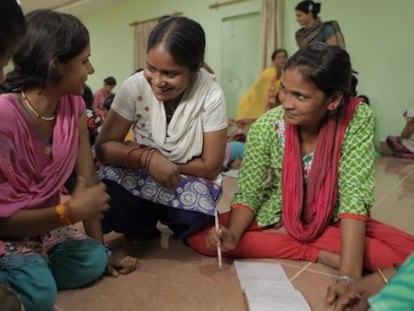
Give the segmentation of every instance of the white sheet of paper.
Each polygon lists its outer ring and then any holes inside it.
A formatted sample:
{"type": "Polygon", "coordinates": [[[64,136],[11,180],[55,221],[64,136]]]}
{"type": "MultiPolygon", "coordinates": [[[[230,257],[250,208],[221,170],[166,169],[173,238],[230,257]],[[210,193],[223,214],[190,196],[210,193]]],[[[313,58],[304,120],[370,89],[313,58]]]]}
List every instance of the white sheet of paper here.
{"type": "Polygon", "coordinates": [[[234,262],[239,279],[243,285],[242,280],[246,278],[253,279],[267,280],[274,281],[289,281],[282,267],[277,263],[270,262],[250,261],[244,261],[236,260],[234,262]]]}
{"type": "Polygon", "coordinates": [[[280,264],[267,262],[235,261],[234,263],[241,286],[245,294],[248,303],[249,311],[272,311],[276,310],[287,311],[310,311],[310,308],[301,293],[295,289],[289,280],[280,264]]]}

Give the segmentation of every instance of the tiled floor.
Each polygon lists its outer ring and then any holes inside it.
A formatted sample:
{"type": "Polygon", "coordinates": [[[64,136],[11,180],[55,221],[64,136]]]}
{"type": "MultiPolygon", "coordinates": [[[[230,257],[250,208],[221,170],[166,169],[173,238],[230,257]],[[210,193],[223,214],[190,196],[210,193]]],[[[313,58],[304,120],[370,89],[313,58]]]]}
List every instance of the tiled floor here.
{"type": "MultiPolygon", "coordinates": [[[[180,311],[192,310],[203,311],[239,311],[248,310],[231,260],[225,260],[223,268],[219,271],[215,259],[199,255],[178,241],[170,238],[166,232],[161,238],[132,246],[125,242],[122,237],[116,234],[111,234],[107,238],[113,244],[140,258],[140,268],[134,273],[116,278],[105,277],[92,286],[81,289],[61,292],[56,303],[55,310],[74,311],[83,310],[88,311],[123,310],[180,311]]],[[[376,161],[376,177],[377,183],[375,192],[376,204],[372,211],[374,217],[410,232],[414,234],[414,161],[384,157],[376,161]]],[[[335,271],[319,264],[284,260],[278,260],[295,287],[300,290],[314,311],[333,310],[323,302],[327,286],[335,279],[335,271]]],[[[225,192],[220,207],[224,211],[237,188],[234,178],[225,178],[225,192]]],[[[274,310],[279,310],[276,305],[274,310]]]]}

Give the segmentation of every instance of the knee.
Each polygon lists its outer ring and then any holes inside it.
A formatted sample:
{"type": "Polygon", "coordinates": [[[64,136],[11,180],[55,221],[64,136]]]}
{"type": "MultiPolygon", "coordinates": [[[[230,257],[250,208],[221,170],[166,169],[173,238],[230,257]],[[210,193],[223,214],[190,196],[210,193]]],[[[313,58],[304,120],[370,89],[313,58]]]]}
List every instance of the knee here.
{"type": "Polygon", "coordinates": [[[42,284],[41,286],[37,286],[30,291],[30,293],[26,293],[19,292],[19,289],[16,289],[16,291],[20,297],[26,311],[50,311],[54,309],[54,305],[57,297],[57,292],[56,283],[53,281],[46,284],[44,279],[38,280],[38,284],[42,284]]]}
{"type": "Polygon", "coordinates": [[[6,279],[10,287],[16,292],[25,308],[26,311],[49,311],[53,309],[57,296],[57,287],[53,276],[45,261],[39,264],[38,260],[33,262],[8,270],[6,279]]]}
{"type": "Polygon", "coordinates": [[[49,256],[51,263],[51,268],[55,277],[57,285],[59,289],[65,289],[78,288],[94,281],[104,274],[106,269],[108,257],[105,248],[101,243],[91,240],[85,240],[83,241],[68,241],[62,245],[62,249],[56,250],[56,253],[49,256]]]}
{"type": "Polygon", "coordinates": [[[203,231],[197,233],[190,236],[186,239],[186,243],[194,250],[199,253],[206,256],[215,256],[215,251],[207,247],[206,240],[208,231],[207,230],[203,230],[203,231]]]}
{"type": "Polygon", "coordinates": [[[167,224],[174,233],[177,238],[184,240],[198,232],[202,231],[211,225],[214,221],[214,217],[201,213],[170,208],[168,211],[168,219],[165,223],[162,218],[161,222],[167,224]]]}

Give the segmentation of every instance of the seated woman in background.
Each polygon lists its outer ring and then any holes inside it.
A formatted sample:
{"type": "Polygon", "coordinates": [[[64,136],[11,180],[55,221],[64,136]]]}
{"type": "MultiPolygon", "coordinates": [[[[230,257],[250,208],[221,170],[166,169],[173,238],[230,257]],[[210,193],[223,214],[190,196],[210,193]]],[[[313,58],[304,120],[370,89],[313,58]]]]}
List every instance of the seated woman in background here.
{"type": "Polygon", "coordinates": [[[107,97],[113,94],[112,91],[115,88],[116,84],[116,80],[114,77],[110,76],[103,80],[103,86],[93,94],[94,98],[94,106],[95,113],[99,115],[102,120],[106,119],[105,118],[103,103],[107,97]]]}
{"type": "Polygon", "coordinates": [[[132,259],[125,261],[125,257],[114,254],[110,257],[108,267],[108,252],[103,243],[100,221],[103,212],[108,209],[108,196],[103,183],[98,183],[89,142],[84,103],[81,97],[88,75],[95,71],[89,60],[90,52],[88,31],[80,21],[72,15],[46,10],[31,11],[26,17],[27,32],[21,41],[13,58],[14,68],[7,76],[2,88],[5,92],[0,98],[0,210],[0,282],[6,284],[20,296],[26,310],[53,310],[58,290],[78,288],[89,284],[103,275],[107,269],[117,276],[114,268],[119,268],[122,274],[136,269],[136,261],[132,259]],[[80,177],[70,200],[62,204],[60,197],[60,190],[74,168],[80,177]],[[88,237],[70,225],[82,220],[88,237]]]}
{"type": "Polygon", "coordinates": [[[236,116],[236,120],[251,119],[255,119],[263,114],[263,113],[272,108],[276,105],[276,94],[278,93],[280,86],[280,80],[284,64],[285,64],[288,54],[285,49],[277,49],[271,54],[272,64],[273,65],[263,71],[255,82],[241,98],[238,107],[236,116]]]}
{"type": "Polygon", "coordinates": [[[369,209],[373,205],[374,175],[374,133],[372,112],[370,107],[351,97],[351,65],[349,55],[341,48],[321,43],[314,43],[294,54],[286,63],[282,77],[282,84],[279,96],[282,106],[271,110],[257,120],[249,131],[243,162],[239,176],[239,189],[232,202],[230,212],[220,215],[221,230],[209,228],[187,239],[189,245],[203,254],[215,255],[217,246],[221,247],[226,257],[257,257],[280,258],[320,262],[340,271],[337,282],[331,286],[334,293],[341,293],[352,280],[361,278],[363,269],[373,270],[402,263],[414,249],[414,237],[388,225],[377,222],[369,216],[369,209]]]}
{"type": "Polygon", "coordinates": [[[102,222],[104,232],[116,231],[131,237],[141,237],[148,238],[160,234],[156,228],[157,221],[169,226],[178,238],[184,239],[190,234],[212,223],[216,202],[222,186],[213,182],[221,171],[225,150],[227,126],[226,109],[222,90],[212,75],[201,69],[204,57],[205,43],[204,31],[198,23],[185,17],[170,17],[157,24],[150,34],[147,47],[147,59],[144,71],[134,74],[122,83],[108,114],[97,142],[97,156],[105,166],[101,168],[100,175],[111,197],[111,209],[106,213],[102,222]],[[134,142],[124,143],[124,137],[134,123],[134,142]]]}
{"type": "Polygon", "coordinates": [[[321,7],[321,3],[316,3],[311,0],[307,0],[299,2],[295,8],[297,22],[303,27],[298,30],[295,35],[296,41],[299,48],[303,48],[314,42],[323,42],[332,45],[336,45],[345,49],[345,42],[341,31],[339,25],[336,21],[321,22],[318,16],[321,7]]]}
{"type": "Polygon", "coordinates": [[[88,129],[89,137],[90,144],[94,152],[94,146],[97,138],[102,126],[102,120],[99,115],[97,115],[93,108],[94,99],[93,94],[91,88],[87,85],[85,85],[84,91],[82,97],[85,103],[85,110],[86,112],[88,129]]]}
{"type": "MultiPolygon", "coordinates": [[[[105,119],[108,113],[111,108],[113,101],[115,97],[115,94],[111,94],[105,99],[103,103],[104,113],[105,119]]],[[[125,141],[134,141],[132,128],[131,128],[125,137],[125,141]]],[[[139,72],[143,70],[138,71],[139,72]]]]}
{"type": "Polygon", "coordinates": [[[414,131],[414,109],[407,109],[403,114],[406,123],[404,127],[400,136],[390,135],[386,137],[386,144],[381,144],[381,151],[384,155],[389,156],[393,156],[408,159],[414,159],[414,141],[412,138],[414,131]]]}

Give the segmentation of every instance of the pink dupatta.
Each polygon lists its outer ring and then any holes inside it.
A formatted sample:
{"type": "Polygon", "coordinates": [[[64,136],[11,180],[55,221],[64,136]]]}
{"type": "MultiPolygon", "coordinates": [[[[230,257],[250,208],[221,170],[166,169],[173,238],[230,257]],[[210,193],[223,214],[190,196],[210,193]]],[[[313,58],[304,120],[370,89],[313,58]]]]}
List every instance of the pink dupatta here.
{"type": "Polygon", "coordinates": [[[297,125],[286,124],[286,138],[282,172],[282,212],[284,225],[288,233],[296,239],[305,242],[313,241],[324,231],[331,219],[337,202],[338,190],[339,164],[344,136],[348,126],[360,101],[353,97],[343,108],[339,117],[335,115],[329,116],[322,125],[319,133],[307,187],[304,192],[303,170],[301,157],[297,125]]]}
{"type": "Polygon", "coordinates": [[[36,134],[26,112],[13,95],[0,96],[0,181],[0,217],[8,217],[18,210],[37,208],[54,201],[59,200],[59,190],[70,175],[74,168],[78,147],[79,134],[78,127],[78,121],[85,109],[85,105],[81,97],[68,95],[61,98],[53,131],[53,141],[50,159],[45,159],[46,154],[39,154],[39,144],[43,144],[36,134]]]}

